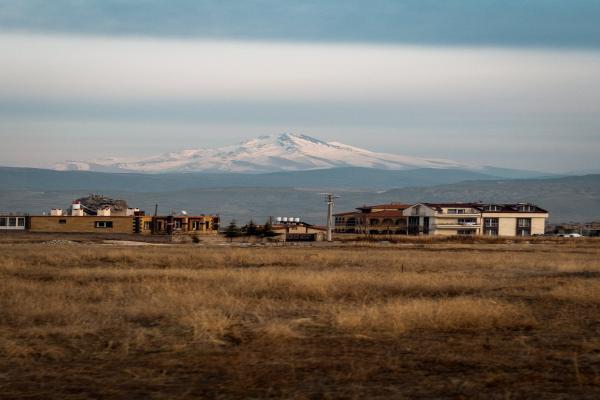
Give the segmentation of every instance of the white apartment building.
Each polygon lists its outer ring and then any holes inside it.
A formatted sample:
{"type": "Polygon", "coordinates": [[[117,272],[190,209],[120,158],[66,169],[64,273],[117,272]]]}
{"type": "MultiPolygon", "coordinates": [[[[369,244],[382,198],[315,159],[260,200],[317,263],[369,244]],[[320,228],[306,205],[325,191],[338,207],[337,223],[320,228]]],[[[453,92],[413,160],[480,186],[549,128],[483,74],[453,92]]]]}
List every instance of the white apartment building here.
{"type": "Polygon", "coordinates": [[[418,235],[475,235],[498,236],[522,236],[543,235],[545,231],[545,223],[548,216],[548,211],[530,203],[505,204],[458,203],[417,203],[404,210],[403,214],[407,219],[407,234],[418,235]]]}

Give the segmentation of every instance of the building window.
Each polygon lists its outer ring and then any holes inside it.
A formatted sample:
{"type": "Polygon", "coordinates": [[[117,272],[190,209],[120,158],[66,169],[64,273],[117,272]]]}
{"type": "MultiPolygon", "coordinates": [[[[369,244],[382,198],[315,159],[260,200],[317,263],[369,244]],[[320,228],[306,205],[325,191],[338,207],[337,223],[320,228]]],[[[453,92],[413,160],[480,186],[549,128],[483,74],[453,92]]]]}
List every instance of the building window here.
{"type": "Polygon", "coordinates": [[[113,228],[113,222],[111,221],[95,221],[95,228],[113,228]]]}
{"type": "Polygon", "coordinates": [[[531,223],[531,219],[529,218],[518,218],[517,221],[517,225],[518,227],[523,228],[530,227],[531,223]]]}
{"type": "Polygon", "coordinates": [[[499,219],[497,218],[484,218],[484,227],[489,228],[497,228],[499,224],[499,219]]]}
{"type": "Polygon", "coordinates": [[[458,224],[461,225],[476,225],[477,223],[477,219],[475,218],[459,218],[458,220],[458,224]]]}
{"type": "Polygon", "coordinates": [[[517,227],[516,232],[517,236],[530,236],[531,234],[531,219],[529,218],[517,218],[517,227]]]}
{"type": "Polygon", "coordinates": [[[408,234],[413,235],[418,235],[419,233],[419,225],[420,221],[418,220],[421,219],[417,216],[409,216],[408,219],[408,226],[407,230],[408,234]]]}
{"type": "Polygon", "coordinates": [[[519,205],[518,207],[518,211],[523,212],[529,212],[534,211],[534,207],[530,205],[519,205]]]}
{"type": "Polygon", "coordinates": [[[448,209],[447,213],[450,214],[465,214],[465,209],[448,209]]]}
{"type": "Polygon", "coordinates": [[[484,234],[490,236],[498,236],[499,234],[499,218],[484,218],[483,222],[484,228],[484,234]]]}
{"type": "Polygon", "coordinates": [[[25,217],[0,217],[0,227],[2,227],[6,229],[9,228],[21,228],[25,227],[25,217]]]}
{"type": "Polygon", "coordinates": [[[501,211],[501,206],[497,205],[485,205],[483,208],[484,211],[501,211]]]}
{"type": "Polygon", "coordinates": [[[475,229],[461,229],[457,230],[457,235],[475,235],[476,231],[475,229]]]}
{"type": "Polygon", "coordinates": [[[143,229],[146,230],[151,230],[151,222],[149,221],[144,221],[143,229]]]}
{"type": "Polygon", "coordinates": [[[206,224],[203,224],[202,221],[192,221],[192,230],[202,230],[203,225],[205,225],[206,225],[206,229],[208,229],[208,222],[207,220],[206,224]]]}

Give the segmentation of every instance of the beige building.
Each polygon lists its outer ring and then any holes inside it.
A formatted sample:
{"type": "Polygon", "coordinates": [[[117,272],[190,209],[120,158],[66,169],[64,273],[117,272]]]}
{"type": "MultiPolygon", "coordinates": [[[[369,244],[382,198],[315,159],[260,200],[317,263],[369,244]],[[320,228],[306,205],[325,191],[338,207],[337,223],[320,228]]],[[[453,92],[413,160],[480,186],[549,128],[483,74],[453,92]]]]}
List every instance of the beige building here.
{"type": "Polygon", "coordinates": [[[326,236],[326,229],[322,227],[312,225],[302,222],[296,222],[298,223],[278,224],[272,226],[273,232],[277,234],[279,239],[287,242],[302,241],[323,241],[326,236]]]}
{"type": "Polygon", "coordinates": [[[546,220],[549,218],[549,212],[533,204],[522,203],[524,204],[487,204],[482,207],[483,231],[483,235],[494,236],[522,236],[543,235],[545,231],[546,220]]]}
{"type": "Polygon", "coordinates": [[[407,233],[414,235],[475,235],[498,236],[522,236],[543,235],[545,231],[545,224],[549,212],[535,205],[526,203],[518,204],[451,203],[418,203],[404,210],[404,214],[408,219],[407,233]]]}

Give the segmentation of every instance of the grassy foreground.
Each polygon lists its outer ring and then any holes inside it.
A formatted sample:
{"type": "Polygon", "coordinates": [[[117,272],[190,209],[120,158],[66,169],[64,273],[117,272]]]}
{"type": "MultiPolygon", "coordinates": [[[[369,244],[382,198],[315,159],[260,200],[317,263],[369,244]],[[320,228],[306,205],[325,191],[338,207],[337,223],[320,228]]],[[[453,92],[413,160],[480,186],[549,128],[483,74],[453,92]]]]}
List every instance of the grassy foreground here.
{"type": "Polygon", "coordinates": [[[0,398],[78,399],[95,398],[357,398],[595,398],[600,397],[600,243],[593,240],[560,244],[492,244],[428,243],[419,245],[328,248],[248,248],[183,246],[169,245],[134,247],[94,244],[52,245],[37,243],[0,244],[0,398]]]}

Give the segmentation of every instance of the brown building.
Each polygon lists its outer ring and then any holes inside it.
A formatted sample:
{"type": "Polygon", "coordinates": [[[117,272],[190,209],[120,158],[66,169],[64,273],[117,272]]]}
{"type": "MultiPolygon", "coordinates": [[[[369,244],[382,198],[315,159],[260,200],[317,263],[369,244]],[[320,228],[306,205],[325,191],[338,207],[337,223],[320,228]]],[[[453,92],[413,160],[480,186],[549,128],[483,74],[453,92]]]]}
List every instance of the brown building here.
{"type": "Polygon", "coordinates": [[[117,216],[113,215],[103,216],[99,215],[93,216],[75,216],[54,215],[50,216],[29,216],[29,231],[33,232],[58,233],[95,233],[160,235],[179,234],[218,234],[219,216],[146,216],[142,215],[126,216],[117,216]]]}
{"type": "Polygon", "coordinates": [[[411,205],[397,203],[384,204],[358,207],[355,211],[335,214],[335,233],[364,234],[407,234],[407,218],[403,215],[403,211],[411,205]]]}
{"type": "Polygon", "coordinates": [[[219,227],[219,217],[206,215],[196,216],[189,216],[167,216],[145,217],[141,217],[139,224],[140,227],[139,232],[143,234],[217,234],[219,227]]]}
{"type": "Polygon", "coordinates": [[[29,216],[29,231],[34,232],[59,233],[106,233],[131,234],[135,233],[134,228],[134,223],[135,217],[131,216],[110,216],[106,217],[98,216],[29,216]]]}

